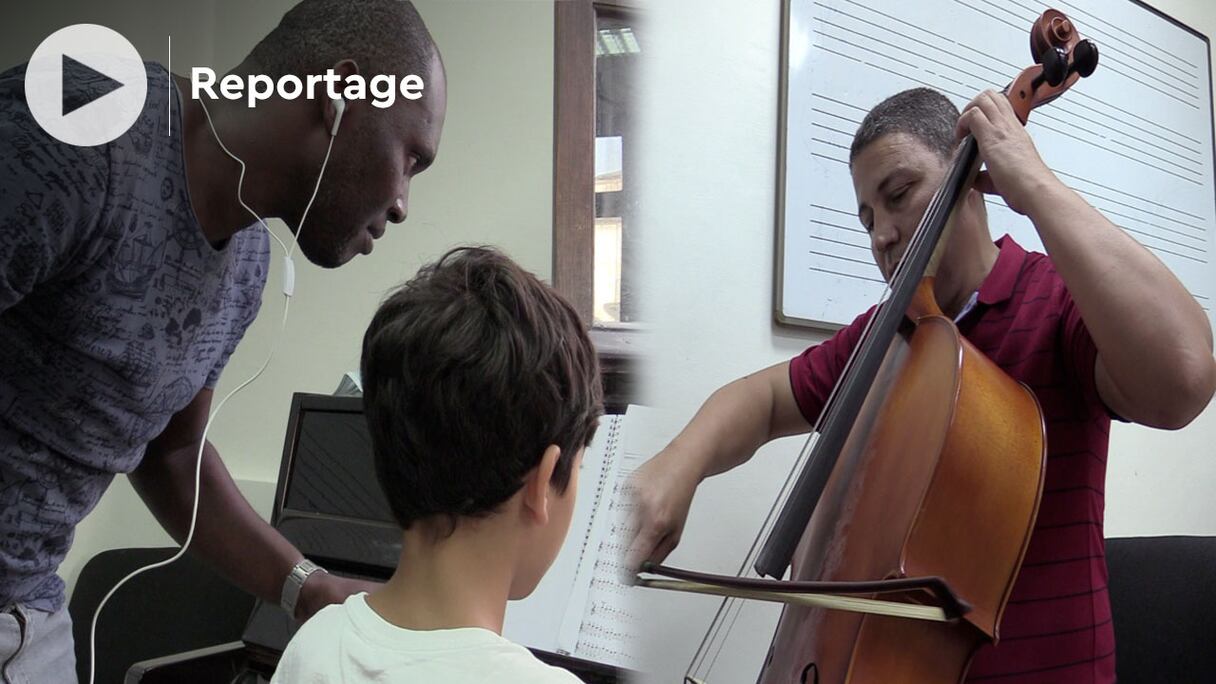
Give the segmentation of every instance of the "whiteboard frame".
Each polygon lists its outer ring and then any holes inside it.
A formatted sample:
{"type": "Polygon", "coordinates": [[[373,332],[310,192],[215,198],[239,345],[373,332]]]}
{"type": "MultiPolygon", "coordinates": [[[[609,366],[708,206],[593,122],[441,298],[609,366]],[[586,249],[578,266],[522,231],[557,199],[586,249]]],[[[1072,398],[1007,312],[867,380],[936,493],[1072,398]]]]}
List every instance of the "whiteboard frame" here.
{"type": "MultiPolygon", "coordinates": [[[[788,316],[783,313],[784,308],[786,201],[786,178],[788,141],[787,133],[789,95],[789,56],[790,20],[792,0],[781,0],[782,4],[780,37],[776,188],[775,197],[776,204],[775,221],[776,236],[774,255],[773,312],[775,322],[780,325],[799,328],[809,328],[831,332],[842,329],[847,324],[788,316]]],[[[1213,159],[1216,160],[1216,99],[1213,95],[1211,41],[1207,35],[1141,0],[1126,0],[1131,3],[1147,10],[1202,40],[1205,44],[1209,79],[1209,101],[1213,115],[1209,121],[1213,134],[1213,159]]],[[[1213,203],[1216,208],[1216,184],[1214,184],[1213,203]]]]}

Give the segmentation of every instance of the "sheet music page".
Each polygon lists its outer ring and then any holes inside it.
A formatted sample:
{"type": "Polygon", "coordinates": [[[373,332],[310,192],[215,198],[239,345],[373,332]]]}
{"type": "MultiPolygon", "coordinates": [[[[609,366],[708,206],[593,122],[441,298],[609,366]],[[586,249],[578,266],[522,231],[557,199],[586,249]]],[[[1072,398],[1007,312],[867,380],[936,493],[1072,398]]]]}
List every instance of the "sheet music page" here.
{"type": "Polygon", "coordinates": [[[596,521],[592,533],[597,545],[592,564],[588,562],[589,588],[573,654],[578,657],[636,670],[639,632],[635,615],[630,610],[630,588],[621,581],[625,576],[624,557],[633,532],[630,526],[632,502],[625,490],[629,478],[637,468],[667,444],[671,436],[656,427],[670,424],[655,418],[655,409],[632,405],[627,410],[620,442],[622,446],[612,466],[612,488],[607,507],[596,521]]]}
{"type": "MultiPolygon", "coordinates": [[[[607,502],[613,491],[614,466],[619,460],[621,434],[625,423],[625,415],[604,415],[592,443],[584,453],[575,510],[585,512],[585,519],[574,519],[558,560],[568,565],[569,579],[562,594],[554,597],[557,604],[566,606],[557,616],[560,620],[555,641],[555,652],[571,655],[575,650],[590,587],[591,570],[602,534],[596,532],[603,527],[602,520],[606,518],[607,502]]],[[[550,572],[558,570],[556,560],[550,572]]],[[[565,574],[568,568],[564,566],[559,570],[565,574]]]]}
{"type": "Polygon", "coordinates": [[[521,644],[550,651],[568,653],[573,650],[578,631],[563,639],[563,628],[570,605],[577,602],[580,612],[584,601],[573,598],[580,594],[585,596],[586,589],[576,590],[576,580],[587,549],[591,544],[591,527],[602,497],[599,492],[606,489],[611,476],[611,463],[618,459],[610,453],[620,450],[616,444],[617,434],[624,416],[604,416],[591,445],[585,449],[579,473],[580,490],[577,495],[569,531],[561,550],[541,582],[529,597],[508,603],[503,630],[504,637],[521,644]]]}

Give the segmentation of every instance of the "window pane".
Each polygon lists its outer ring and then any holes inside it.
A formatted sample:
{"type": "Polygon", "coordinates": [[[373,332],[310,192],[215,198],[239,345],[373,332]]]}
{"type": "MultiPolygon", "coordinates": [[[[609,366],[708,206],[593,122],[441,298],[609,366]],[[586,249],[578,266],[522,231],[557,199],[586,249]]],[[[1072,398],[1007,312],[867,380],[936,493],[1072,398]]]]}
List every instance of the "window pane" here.
{"type": "Polygon", "coordinates": [[[595,193],[616,192],[623,190],[622,175],[622,138],[617,136],[597,137],[595,153],[595,193]]]}
{"type": "Polygon", "coordinates": [[[594,245],[595,252],[593,290],[594,320],[598,322],[620,322],[621,282],[621,254],[622,220],[618,217],[607,218],[596,218],[594,245]]]}
{"type": "Polygon", "coordinates": [[[621,12],[597,8],[596,69],[596,122],[595,177],[596,207],[593,295],[595,324],[603,326],[637,321],[635,294],[632,289],[638,264],[634,252],[636,224],[634,195],[631,191],[631,163],[637,156],[632,153],[637,137],[634,133],[635,117],[633,107],[641,48],[635,19],[621,12]]]}

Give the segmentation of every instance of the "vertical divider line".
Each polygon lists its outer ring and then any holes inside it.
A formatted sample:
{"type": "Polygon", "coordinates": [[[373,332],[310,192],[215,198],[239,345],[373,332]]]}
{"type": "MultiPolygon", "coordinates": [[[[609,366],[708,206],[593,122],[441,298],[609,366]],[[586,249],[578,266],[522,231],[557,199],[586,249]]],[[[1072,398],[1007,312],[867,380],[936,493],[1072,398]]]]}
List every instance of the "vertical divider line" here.
{"type": "Polygon", "coordinates": [[[164,70],[169,72],[169,95],[167,98],[169,101],[169,125],[164,128],[169,128],[169,138],[173,138],[173,34],[167,33],[169,40],[169,64],[164,70]]]}

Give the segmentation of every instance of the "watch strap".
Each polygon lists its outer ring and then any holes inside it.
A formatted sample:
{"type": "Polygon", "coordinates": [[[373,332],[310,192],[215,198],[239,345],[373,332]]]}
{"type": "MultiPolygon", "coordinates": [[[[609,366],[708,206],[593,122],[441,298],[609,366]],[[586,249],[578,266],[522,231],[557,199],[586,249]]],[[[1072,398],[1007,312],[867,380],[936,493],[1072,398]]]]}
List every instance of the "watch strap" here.
{"type": "Polygon", "coordinates": [[[305,557],[295,564],[285,579],[281,593],[280,605],[287,614],[294,619],[300,594],[305,583],[311,575],[318,572],[324,573],[328,572],[305,557]]]}

